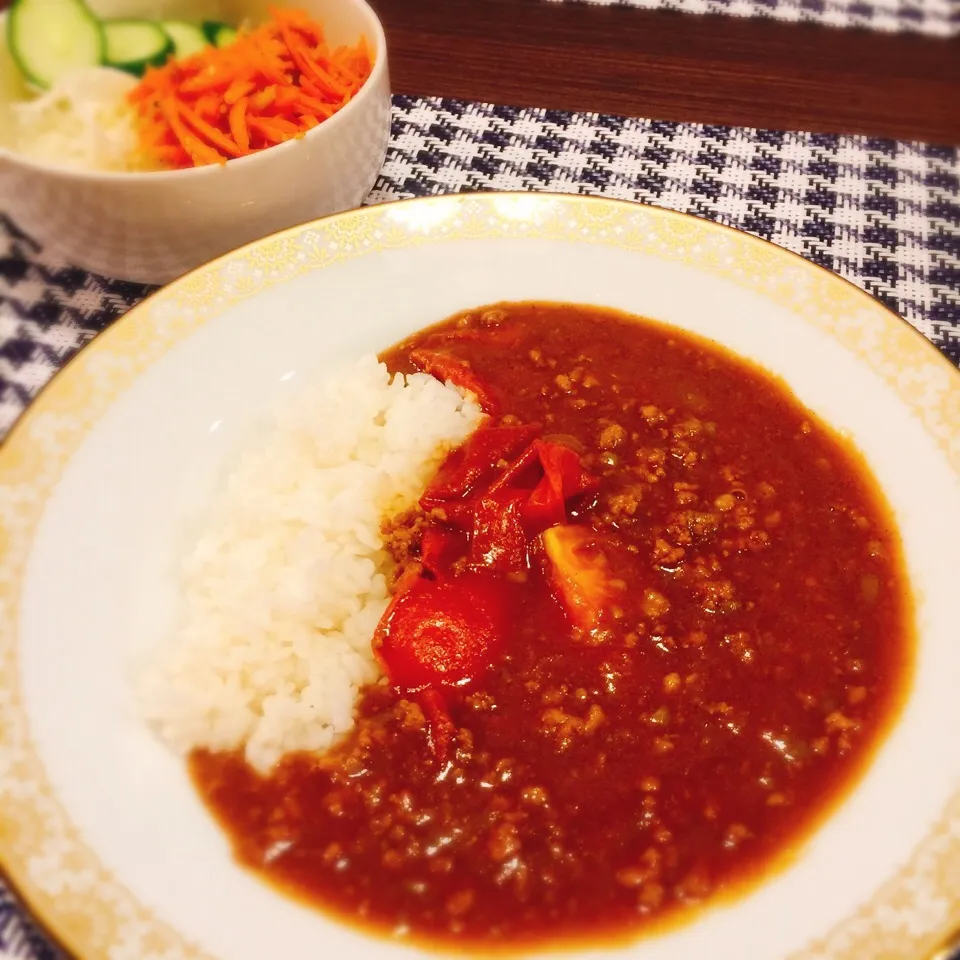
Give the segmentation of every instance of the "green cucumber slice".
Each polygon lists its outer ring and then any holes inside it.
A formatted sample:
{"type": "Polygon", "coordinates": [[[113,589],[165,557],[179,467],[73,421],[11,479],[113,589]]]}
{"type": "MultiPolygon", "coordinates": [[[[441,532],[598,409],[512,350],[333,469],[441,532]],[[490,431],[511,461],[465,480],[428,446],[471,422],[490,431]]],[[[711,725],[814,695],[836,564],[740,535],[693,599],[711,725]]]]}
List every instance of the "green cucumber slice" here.
{"type": "Polygon", "coordinates": [[[215,45],[218,48],[225,47],[236,40],[238,36],[238,31],[234,28],[228,25],[222,25],[216,34],[215,45]]]}
{"type": "Polygon", "coordinates": [[[213,41],[209,41],[205,32],[200,26],[182,21],[161,21],[160,25],[172,42],[175,56],[179,58],[191,56],[209,45],[213,41]]]}
{"type": "Polygon", "coordinates": [[[105,38],[99,22],[81,0],[15,0],[7,17],[6,31],[8,47],[21,72],[29,82],[42,89],[47,89],[62,75],[74,69],[102,65],[105,55],[105,38]]]}
{"type": "Polygon", "coordinates": [[[210,43],[215,46],[221,48],[233,42],[237,37],[238,33],[236,29],[228,24],[217,21],[205,21],[203,24],[203,31],[210,43]]]}
{"type": "Polygon", "coordinates": [[[174,49],[172,41],[158,23],[146,20],[126,19],[103,20],[103,28],[106,41],[106,51],[105,60],[108,65],[124,70],[135,75],[140,76],[148,66],[162,66],[174,49]]]}

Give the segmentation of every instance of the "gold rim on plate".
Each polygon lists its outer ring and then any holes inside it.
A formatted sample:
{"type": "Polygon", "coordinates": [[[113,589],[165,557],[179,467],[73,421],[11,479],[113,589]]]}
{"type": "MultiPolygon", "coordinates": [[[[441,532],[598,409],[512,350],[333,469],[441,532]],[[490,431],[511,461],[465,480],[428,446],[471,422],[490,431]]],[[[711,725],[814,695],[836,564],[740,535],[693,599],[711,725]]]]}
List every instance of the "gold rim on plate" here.
{"type": "MultiPolygon", "coordinates": [[[[49,496],[69,460],[113,401],[168,350],[235,304],[296,277],[375,252],[469,239],[538,239],[606,246],[686,264],[774,300],[845,347],[891,386],[937,444],[960,478],[960,372],[918,331],[853,284],[772,243],[690,215],[624,201],[557,194],[486,193],[425,198],[358,209],[288,229],[224,255],[149,296],[91,342],[54,376],[0,445],[0,748],[0,867],[43,926],[77,958],[210,960],[209,956],[152,913],[103,866],[75,828],[54,793],[32,742],[19,684],[17,649],[19,607],[26,557],[49,496]]],[[[960,913],[960,789],[906,864],[852,915],[788,960],[866,960],[871,957],[939,956],[960,913]]]]}

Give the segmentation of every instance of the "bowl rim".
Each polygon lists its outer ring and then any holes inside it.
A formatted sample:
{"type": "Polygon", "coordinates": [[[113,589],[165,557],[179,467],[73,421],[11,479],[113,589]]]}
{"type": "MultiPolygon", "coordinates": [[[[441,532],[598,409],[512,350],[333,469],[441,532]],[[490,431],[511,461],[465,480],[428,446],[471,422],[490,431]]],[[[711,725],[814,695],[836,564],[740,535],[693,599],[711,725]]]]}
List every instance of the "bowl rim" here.
{"type": "MultiPolygon", "coordinates": [[[[850,280],[774,242],[729,225],[685,212],[647,203],[594,195],[574,195],[550,191],[527,192],[515,191],[470,191],[462,193],[409,198],[375,206],[392,208],[462,203],[483,195],[526,202],[555,200],[598,207],[639,207],[667,220],[704,221],[718,232],[737,235],[755,247],[772,249],[808,269],[841,282],[858,298],[898,320],[913,336],[915,342],[922,343],[926,359],[937,363],[950,379],[951,389],[957,389],[960,370],[937,345],[892,308],[850,280]]],[[[42,401],[52,383],[82,355],[86,356],[103,337],[111,339],[111,332],[135,322],[148,303],[168,294],[167,286],[186,286],[195,275],[213,266],[225,264],[238,254],[310,230],[314,225],[350,219],[372,208],[355,208],[288,227],[246,243],[191,270],[168,285],[153,291],[119,317],[102,332],[82,346],[40,389],[0,442],[0,456],[4,455],[12,439],[22,431],[28,418],[24,414],[42,401]]],[[[21,908],[27,919],[64,952],[77,960],[105,960],[105,955],[76,951],[79,946],[63,929],[56,912],[43,913],[36,904],[30,880],[11,867],[4,850],[0,848],[0,877],[5,883],[10,896],[21,908]]],[[[948,954],[940,951],[952,949],[960,929],[951,924],[935,931],[937,946],[918,955],[918,960],[947,960],[948,954]]],[[[920,841],[920,847],[929,839],[929,834],[920,841]]],[[[879,898],[881,886],[873,896],[879,898]]],[[[930,933],[924,929],[918,936],[930,933]]],[[[575,952],[565,951],[571,958],[575,952]]],[[[809,955],[804,947],[803,956],[809,955]]]]}
{"type": "MultiPolygon", "coordinates": [[[[140,171],[104,171],[76,169],[46,161],[23,156],[15,150],[0,144],[0,162],[8,162],[38,174],[83,182],[106,183],[134,183],[166,181],[175,178],[184,183],[188,177],[195,178],[222,175],[228,171],[263,161],[263,156],[276,156],[276,151],[283,150],[288,152],[309,139],[316,140],[329,133],[335,134],[338,127],[344,123],[343,115],[355,111],[357,106],[374,95],[372,91],[388,76],[387,46],[385,30],[377,13],[367,0],[339,0],[358,9],[370,20],[374,35],[375,58],[371,72],[355,95],[339,110],[304,134],[242,157],[229,158],[222,164],[208,164],[183,168],[140,171]]],[[[5,25],[9,10],[0,11],[0,43],[6,44],[5,25]]]]}

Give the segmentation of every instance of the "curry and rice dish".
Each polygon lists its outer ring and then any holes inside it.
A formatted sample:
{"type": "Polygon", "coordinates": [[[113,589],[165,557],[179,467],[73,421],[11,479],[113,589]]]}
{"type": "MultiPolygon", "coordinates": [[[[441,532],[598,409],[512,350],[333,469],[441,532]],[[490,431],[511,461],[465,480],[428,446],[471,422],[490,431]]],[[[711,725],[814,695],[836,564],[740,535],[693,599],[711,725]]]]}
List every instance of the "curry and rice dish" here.
{"type": "Polygon", "coordinates": [[[185,572],[185,625],[149,677],[146,712],[170,744],[187,755],[197,790],[223,826],[240,861],[287,891],[370,929],[472,948],[622,937],[746,885],[796,847],[861,771],[897,709],[912,661],[909,592],[893,520],[859,456],[769,375],[706,341],[661,325],[594,307],[525,302],[472,310],[429,328],[325,385],[282,415],[268,446],[240,462],[185,572]]]}

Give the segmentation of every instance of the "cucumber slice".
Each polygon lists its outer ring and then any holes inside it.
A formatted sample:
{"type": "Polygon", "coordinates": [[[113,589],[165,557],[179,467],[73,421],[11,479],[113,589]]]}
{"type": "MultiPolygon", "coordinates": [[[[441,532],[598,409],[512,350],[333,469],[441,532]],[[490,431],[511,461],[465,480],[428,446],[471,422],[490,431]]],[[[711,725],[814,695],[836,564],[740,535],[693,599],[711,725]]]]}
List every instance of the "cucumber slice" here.
{"type": "Polygon", "coordinates": [[[228,24],[217,21],[205,21],[203,24],[203,31],[210,43],[219,48],[223,47],[234,41],[237,37],[238,33],[236,29],[228,24]]]}
{"type": "Polygon", "coordinates": [[[149,66],[162,66],[174,49],[172,41],[158,23],[146,20],[126,19],[103,20],[103,28],[106,41],[106,51],[105,60],[107,64],[138,76],[149,66]]]}
{"type": "Polygon", "coordinates": [[[161,21],[160,25],[172,42],[174,50],[174,55],[178,58],[188,57],[206,47],[211,43],[204,31],[200,26],[182,21],[161,21]]]}
{"type": "Polygon", "coordinates": [[[236,40],[238,36],[238,31],[234,28],[228,25],[224,25],[217,31],[215,41],[215,47],[220,48],[225,47],[236,40]]]}
{"type": "Polygon", "coordinates": [[[21,72],[29,82],[42,89],[47,89],[62,75],[74,69],[102,65],[105,55],[105,38],[99,22],[81,0],[15,0],[7,17],[6,31],[8,47],[21,72]]]}

